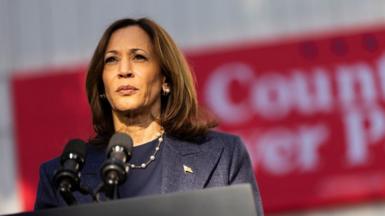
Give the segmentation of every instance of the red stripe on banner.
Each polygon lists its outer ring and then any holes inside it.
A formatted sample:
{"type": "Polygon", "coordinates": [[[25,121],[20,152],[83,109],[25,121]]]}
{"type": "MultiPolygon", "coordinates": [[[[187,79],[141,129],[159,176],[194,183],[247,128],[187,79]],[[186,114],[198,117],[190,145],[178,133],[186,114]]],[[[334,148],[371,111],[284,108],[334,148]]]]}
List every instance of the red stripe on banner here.
{"type": "MultiPolygon", "coordinates": [[[[213,49],[188,54],[189,59],[197,75],[199,99],[202,103],[216,114],[220,120],[220,129],[241,135],[247,146],[253,161],[266,212],[311,208],[328,205],[359,202],[385,198],[385,160],[383,156],[385,149],[385,28],[379,27],[375,29],[308,37],[296,40],[277,41],[266,44],[252,44],[223,49],[213,49]]],[[[68,139],[76,137],[87,138],[91,133],[91,120],[86,100],[84,82],[84,68],[80,67],[58,73],[28,77],[14,77],[13,86],[17,144],[21,183],[29,183],[22,187],[23,197],[26,209],[31,209],[38,177],[38,168],[40,163],[60,154],[61,150],[68,139]]]]}

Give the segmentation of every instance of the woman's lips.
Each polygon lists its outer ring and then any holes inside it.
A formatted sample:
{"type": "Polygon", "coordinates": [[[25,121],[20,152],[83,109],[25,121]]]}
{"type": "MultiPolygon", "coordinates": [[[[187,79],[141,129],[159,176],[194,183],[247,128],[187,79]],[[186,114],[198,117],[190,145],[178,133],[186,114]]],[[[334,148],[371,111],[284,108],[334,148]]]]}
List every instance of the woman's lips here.
{"type": "Polygon", "coordinates": [[[118,93],[122,95],[131,95],[135,93],[136,93],[136,92],[138,89],[136,87],[128,85],[122,85],[121,87],[120,85],[116,91],[118,93]]]}

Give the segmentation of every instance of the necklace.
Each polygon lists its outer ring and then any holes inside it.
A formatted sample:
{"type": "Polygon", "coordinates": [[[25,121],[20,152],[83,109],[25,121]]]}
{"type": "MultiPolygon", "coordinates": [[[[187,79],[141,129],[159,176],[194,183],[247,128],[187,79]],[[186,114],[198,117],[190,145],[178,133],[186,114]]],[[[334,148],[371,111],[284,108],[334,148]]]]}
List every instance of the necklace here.
{"type": "Polygon", "coordinates": [[[158,143],[152,155],[150,155],[149,160],[148,158],[147,162],[142,163],[139,165],[134,164],[132,163],[128,163],[128,166],[133,169],[145,169],[150,163],[156,159],[156,155],[160,149],[160,146],[163,141],[163,138],[164,132],[162,129],[161,131],[157,133],[158,141],[158,143]]]}

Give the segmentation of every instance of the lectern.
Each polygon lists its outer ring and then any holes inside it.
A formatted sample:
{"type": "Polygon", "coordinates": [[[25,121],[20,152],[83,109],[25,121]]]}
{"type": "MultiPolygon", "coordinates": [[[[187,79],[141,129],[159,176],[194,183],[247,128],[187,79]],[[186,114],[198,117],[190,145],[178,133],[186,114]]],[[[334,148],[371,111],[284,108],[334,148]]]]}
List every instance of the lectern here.
{"type": "Polygon", "coordinates": [[[250,185],[246,184],[241,184],[228,187],[219,187],[187,192],[181,192],[159,195],[141,197],[124,199],[99,203],[83,204],[74,206],[51,209],[15,214],[14,216],[93,216],[183,216],[257,216],[254,199],[250,185]]]}

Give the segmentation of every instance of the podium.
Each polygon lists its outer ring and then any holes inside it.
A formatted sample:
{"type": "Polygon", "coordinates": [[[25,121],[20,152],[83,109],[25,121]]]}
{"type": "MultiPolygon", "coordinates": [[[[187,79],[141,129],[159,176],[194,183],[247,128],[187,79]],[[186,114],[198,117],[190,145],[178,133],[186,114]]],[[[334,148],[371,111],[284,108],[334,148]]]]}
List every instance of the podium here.
{"type": "Polygon", "coordinates": [[[79,215],[100,216],[171,216],[175,215],[182,216],[203,216],[207,215],[220,216],[257,216],[254,199],[250,185],[246,184],[240,184],[227,187],[208,188],[208,189],[185,192],[181,192],[166,194],[123,199],[98,203],[80,204],[75,206],[65,207],[14,214],[12,216],[75,216],[79,215]]]}

